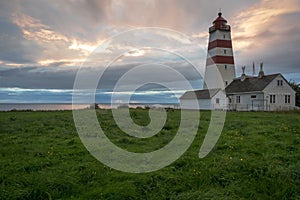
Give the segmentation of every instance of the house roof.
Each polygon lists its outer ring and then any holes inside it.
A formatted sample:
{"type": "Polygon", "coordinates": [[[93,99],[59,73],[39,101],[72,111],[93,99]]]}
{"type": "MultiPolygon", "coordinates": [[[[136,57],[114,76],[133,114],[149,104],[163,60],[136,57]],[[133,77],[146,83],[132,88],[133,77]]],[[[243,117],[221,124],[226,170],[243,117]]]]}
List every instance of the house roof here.
{"type": "Polygon", "coordinates": [[[248,77],[243,81],[241,81],[241,78],[235,79],[225,88],[226,94],[239,93],[248,92],[252,92],[263,91],[274,79],[280,75],[281,77],[281,74],[273,74],[271,75],[266,75],[261,78],[255,77],[248,77]]]}
{"type": "Polygon", "coordinates": [[[196,95],[197,99],[210,99],[218,93],[221,89],[209,89],[211,90],[206,89],[206,90],[189,91],[188,91],[181,96],[180,99],[196,99],[194,98],[196,95]]]}

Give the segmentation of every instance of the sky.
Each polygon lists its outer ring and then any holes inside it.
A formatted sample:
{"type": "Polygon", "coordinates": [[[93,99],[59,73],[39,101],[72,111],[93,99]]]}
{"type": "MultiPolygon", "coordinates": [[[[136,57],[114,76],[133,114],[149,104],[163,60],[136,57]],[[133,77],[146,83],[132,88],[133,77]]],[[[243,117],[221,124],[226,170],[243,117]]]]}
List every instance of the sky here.
{"type": "MultiPolygon", "coordinates": [[[[300,22],[300,0],[244,0],[240,1],[232,0],[189,0],[185,1],[179,0],[71,0],[60,1],[56,0],[0,0],[0,87],[36,88],[55,89],[71,89],[79,69],[84,73],[91,74],[96,74],[100,71],[105,74],[99,83],[104,90],[110,90],[123,74],[129,71],[135,66],[147,64],[149,68],[145,68],[145,74],[155,76],[157,81],[168,79],[164,73],[154,72],[149,64],[153,63],[170,66],[179,71],[183,76],[192,81],[200,79],[196,71],[203,74],[205,67],[205,61],[208,39],[208,30],[220,9],[232,28],[232,36],[237,76],[239,76],[241,66],[247,66],[247,73],[252,74],[252,61],[256,64],[258,72],[259,63],[263,61],[266,74],[277,73],[283,73],[288,80],[294,80],[300,83],[300,22]],[[196,64],[196,70],[187,61],[196,64]]],[[[175,88],[179,83],[174,83],[175,88]]],[[[144,74],[139,77],[143,79],[144,74]]]]}

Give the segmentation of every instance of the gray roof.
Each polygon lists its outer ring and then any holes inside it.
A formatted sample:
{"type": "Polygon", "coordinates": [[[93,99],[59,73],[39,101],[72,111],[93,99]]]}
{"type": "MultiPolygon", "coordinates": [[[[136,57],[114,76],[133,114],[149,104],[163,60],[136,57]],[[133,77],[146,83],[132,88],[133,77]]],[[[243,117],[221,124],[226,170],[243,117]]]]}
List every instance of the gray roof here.
{"type": "Polygon", "coordinates": [[[271,74],[273,75],[268,75],[261,77],[263,78],[253,77],[248,77],[243,81],[242,82],[240,78],[236,79],[235,79],[225,88],[226,94],[240,93],[247,92],[252,92],[263,91],[266,87],[268,85],[277,77],[280,75],[281,77],[281,74],[271,74]]]}
{"type": "Polygon", "coordinates": [[[201,90],[193,91],[189,91],[183,94],[180,98],[181,99],[196,99],[194,98],[196,95],[197,99],[210,99],[217,94],[217,92],[221,90],[222,89],[211,89],[209,90],[201,90]]]}

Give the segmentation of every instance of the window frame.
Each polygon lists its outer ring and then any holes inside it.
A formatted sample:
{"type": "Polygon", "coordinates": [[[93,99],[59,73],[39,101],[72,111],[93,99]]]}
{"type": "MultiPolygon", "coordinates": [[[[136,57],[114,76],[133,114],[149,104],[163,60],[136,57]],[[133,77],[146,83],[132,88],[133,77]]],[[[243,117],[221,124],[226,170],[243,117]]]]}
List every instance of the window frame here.
{"type": "Polygon", "coordinates": [[[236,103],[239,104],[241,103],[241,96],[236,96],[236,103]]]}
{"type": "Polygon", "coordinates": [[[271,104],[275,104],[276,102],[276,96],[277,95],[273,94],[269,96],[270,98],[269,104],[270,103],[271,104]]]}
{"type": "Polygon", "coordinates": [[[283,80],[277,80],[277,86],[283,86],[283,80]]]}
{"type": "Polygon", "coordinates": [[[291,104],[291,95],[285,95],[285,104],[291,104]]]}

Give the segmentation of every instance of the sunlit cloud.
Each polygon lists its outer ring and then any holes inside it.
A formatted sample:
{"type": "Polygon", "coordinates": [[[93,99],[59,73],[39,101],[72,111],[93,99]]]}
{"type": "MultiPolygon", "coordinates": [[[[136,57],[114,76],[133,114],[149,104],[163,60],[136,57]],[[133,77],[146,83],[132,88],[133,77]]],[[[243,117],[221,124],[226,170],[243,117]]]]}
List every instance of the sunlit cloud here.
{"type": "Polygon", "coordinates": [[[42,66],[48,66],[52,64],[59,63],[64,63],[64,66],[72,66],[77,65],[77,66],[84,62],[86,60],[84,59],[61,59],[57,60],[51,59],[47,59],[49,60],[42,60],[38,61],[38,64],[42,66]]]}
{"type": "Polygon", "coordinates": [[[233,29],[233,40],[236,51],[245,50],[258,45],[262,45],[262,43],[265,43],[276,35],[272,35],[272,31],[273,32],[281,33],[284,28],[288,24],[278,24],[277,22],[280,16],[291,13],[300,11],[300,4],[298,0],[262,0],[261,2],[245,10],[236,16],[235,17],[232,25],[233,29]],[[269,35],[264,35],[264,39],[259,38],[260,35],[266,33],[269,35]]]}
{"type": "Polygon", "coordinates": [[[50,28],[50,27],[43,24],[39,20],[27,15],[20,13],[14,13],[12,16],[12,21],[21,28],[22,31],[26,39],[40,41],[44,42],[59,41],[69,41],[67,37],[61,34],[56,32],[50,28]]]}
{"type": "Polygon", "coordinates": [[[14,67],[18,67],[27,66],[28,64],[12,63],[2,63],[5,64],[7,66],[14,67]]]}
{"type": "Polygon", "coordinates": [[[69,49],[82,51],[85,54],[83,55],[88,55],[94,51],[102,42],[97,42],[96,44],[84,43],[81,42],[74,39],[73,38],[72,44],[68,47],[69,49]]]}
{"type": "MultiPolygon", "coordinates": [[[[204,72],[209,34],[208,29],[217,15],[218,9],[222,7],[223,15],[231,26],[236,67],[238,72],[241,65],[252,65],[252,61],[258,62],[265,61],[265,70],[270,69],[270,73],[289,73],[298,72],[299,55],[300,29],[299,19],[300,15],[300,0],[259,0],[237,1],[233,0],[215,1],[196,0],[182,1],[178,0],[168,1],[151,0],[147,1],[132,0],[124,1],[115,0],[111,1],[91,1],[87,0],[54,2],[46,0],[34,2],[6,1],[2,2],[12,6],[0,7],[1,18],[0,23],[0,67],[9,71],[4,76],[2,71],[0,83],[2,85],[23,87],[27,83],[27,87],[64,87],[69,88],[73,81],[72,77],[78,67],[86,67],[86,71],[103,69],[114,60],[112,76],[122,69],[145,63],[177,64],[183,60],[175,55],[180,55],[196,64],[199,71],[204,72]],[[136,35],[130,34],[131,28],[144,29],[136,35]],[[45,80],[45,74],[51,74],[52,79],[45,80]],[[160,27],[160,30],[152,31],[153,27],[160,27]],[[25,76],[28,78],[20,80],[19,76],[25,76]],[[32,79],[33,75],[41,79],[32,79]],[[66,75],[68,70],[71,75],[66,75]],[[92,60],[88,59],[93,55],[92,60]]],[[[181,71],[188,71],[183,66],[181,71]]]]}

